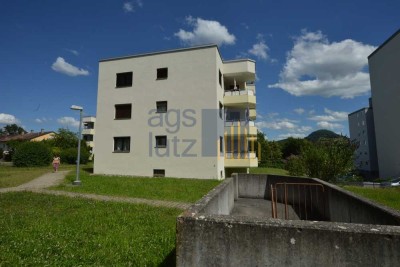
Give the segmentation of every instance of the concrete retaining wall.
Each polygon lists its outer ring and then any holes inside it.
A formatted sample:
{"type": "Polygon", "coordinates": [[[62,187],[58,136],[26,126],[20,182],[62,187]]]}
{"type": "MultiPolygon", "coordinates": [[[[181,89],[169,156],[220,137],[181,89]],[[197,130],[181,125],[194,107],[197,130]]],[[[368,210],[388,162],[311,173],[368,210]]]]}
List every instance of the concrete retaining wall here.
{"type": "Polygon", "coordinates": [[[177,266],[328,266],[399,266],[400,260],[400,231],[398,227],[388,226],[355,225],[351,224],[302,221],[288,221],[271,219],[260,221],[243,218],[234,218],[230,216],[205,216],[195,217],[179,217],[177,221],[177,266]]]}
{"type": "Polygon", "coordinates": [[[192,214],[193,213],[205,214],[224,215],[229,215],[233,208],[235,196],[234,188],[234,183],[232,178],[227,178],[223,182],[213,189],[205,196],[185,212],[192,214]]]}
{"type": "Polygon", "coordinates": [[[241,174],[226,180],[177,218],[177,235],[176,252],[177,266],[364,266],[398,266],[400,262],[400,213],[373,203],[334,186],[317,179],[308,179],[296,177],[265,175],[245,175],[241,174]],[[261,220],[257,218],[232,216],[228,215],[233,207],[235,197],[262,198],[268,199],[270,197],[268,188],[271,184],[285,181],[305,181],[323,184],[326,189],[324,203],[314,208],[326,210],[326,219],[331,219],[338,222],[269,219],[261,220]],[[365,224],[344,223],[346,222],[361,222],[365,224]]]}

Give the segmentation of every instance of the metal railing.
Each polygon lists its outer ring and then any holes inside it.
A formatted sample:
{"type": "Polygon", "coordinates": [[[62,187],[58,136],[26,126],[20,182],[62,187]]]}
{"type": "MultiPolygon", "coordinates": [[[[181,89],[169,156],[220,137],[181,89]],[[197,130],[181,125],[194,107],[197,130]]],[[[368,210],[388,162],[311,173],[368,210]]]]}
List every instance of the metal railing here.
{"type": "Polygon", "coordinates": [[[255,94],[253,90],[245,89],[233,89],[229,90],[225,90],[224,93],[225,96],[231,96],[248,95],[253,95],[251,96],[255,95],[255,94]]]}
{"type": "Polygon", "coordinates": [[[312,183],[276,183],[275,185],[271,185],[271,200],[272,218],[281,219],[287,219],[295,217],[290,215],[288,210],[293,210],[296,214],[301,220],[307,220],[311,218],[315,218],[317,213],[320,216],[325,217],[324,192],[324,187],[322,184],[312,183]],[[280,210],[279,212],[278,203],[282,203],[280,210]]]}
{"type": "Polygon", "coordinates": [[[225,120],[225,127],[231,127],[248,126],[255,126],[255,122],[253,121],[247,120],[231,121],[227,120],[226,122],[225,120]]]}
{"type": "Polygon", "coordinates": [[[253,152],[248,151],[250,152],[226,152],[225,154],[225,158],[230,159],[255,159],[257,158],[256,153],[252,151],[253,152]]]}

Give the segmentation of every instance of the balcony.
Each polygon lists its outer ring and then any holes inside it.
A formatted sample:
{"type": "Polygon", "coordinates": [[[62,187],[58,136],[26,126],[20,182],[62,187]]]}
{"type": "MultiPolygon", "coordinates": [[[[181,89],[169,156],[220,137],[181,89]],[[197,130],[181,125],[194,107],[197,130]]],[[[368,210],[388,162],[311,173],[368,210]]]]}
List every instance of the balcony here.
{"type": "Polygon", "coordinates": [[[247,89],[242,90],[236,89],[238,90],[226,90],[224,94],[224,106],[237,107],[243,108],[247,107],[255,109],[256,105],[256,97],[254,91],[255,90],[247,89]]]}
{"type": "Polygon", "coordinates": [[[86,145],[90,147],[91,148],[95,147],[94,146],[94,141],[86,141],[86,145]]]}
{"type": "Polygon", "coordinates": [[[88,128],[84,128],[82,131],[82,134],[85,135],[93,135],[95,134],[95,130],[93,129],[88,128]]]}
{"type": "Polygon", "coordinates": [[[241,78],[248,80],[254,80],[255,78],[255,62],[251,60],[243,59],[245,60],[240,60],[224,61],[224,68],[223,66],[224,77],[233,77],[233,76],[241,78]]]}
{"type": "Polygon", "coordinates": [[[236,136],[240,135],[251,136],[257,136],[257,129],[255,125],[254,121],[226,121],[225,123],[225,127],[224,132],[225,130],[225,135],[236,136]]]}
{"type": "Polygon", "coordinates": [[[225,152],[225,157],[224,164],[226,168],[243,168],[254,167],[258,167],[258,159],[255,152],[243,152],[239,153],[231,152],[227,152],[226,154],[225,152]]]}
{"type": "Polygon", "coordinates": [[[251,120],[255,120],[256,118],[256,109],[250,109],[249,112],[249,119],[251,120]]]}

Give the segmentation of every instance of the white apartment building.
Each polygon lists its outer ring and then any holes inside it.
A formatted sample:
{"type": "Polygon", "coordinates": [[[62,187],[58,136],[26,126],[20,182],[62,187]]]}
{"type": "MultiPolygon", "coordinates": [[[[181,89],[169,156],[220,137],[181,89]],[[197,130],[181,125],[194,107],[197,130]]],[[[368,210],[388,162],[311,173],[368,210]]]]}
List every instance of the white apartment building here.
{"type": "Polygon", "coordinates": [[[94,142],[95,128],[96,117],[92,116],[85,116],[87,117],[83,117],[82,122],[83,123],[82,138],[90,148],[92,155],[94,152],[94,142]]]}
{"type": "Polygon", "coordinates": [[[379,178],[400,177],[400,126],[399,122],[400,112],[400,29],[379,47],[368,57],[371,87],[372,103],[373,103],[375,128],[377,152],[379,168],[379,178]]]}
{"type": "Polygon", "coordinates": [[[222,60],[218,47],[214,45],[203,46],[144,54],[101,60],[99,64],[99,73],[96,124],[96,155],[94,161],[94,173],[101,174],[145,176],[159,176],[210,179],[223,179],[233,171],[244,171],[259,164],[254,151],[257,132],[254,122],[256,117],[255,74],[255,62],[249,59],[226,61],[222,60]]]}
{"type": "Polygon", "coordinates": [[[356,111],[348,115],[350,138],[353,144],[357,146],[354,157],[354,165],[365,177],[374,178],[378,177],[378,165],[376,147],[375,131],[372,104],[370,98],[370,106],[356,111]]]}

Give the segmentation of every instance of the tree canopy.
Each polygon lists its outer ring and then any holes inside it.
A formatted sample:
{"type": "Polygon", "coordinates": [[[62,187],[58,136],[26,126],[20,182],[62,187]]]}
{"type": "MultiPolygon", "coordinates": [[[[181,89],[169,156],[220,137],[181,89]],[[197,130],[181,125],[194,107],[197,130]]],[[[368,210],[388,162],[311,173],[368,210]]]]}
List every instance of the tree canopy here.
{"type": "Polygon", "coordinates": [[[27,132],[21,127],[16,124],[9,124],[0,129],[0,135],[13,135],[25,133],[27,132]]]}

